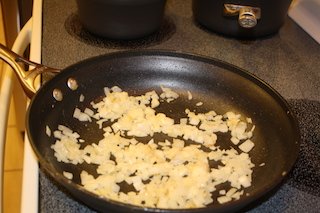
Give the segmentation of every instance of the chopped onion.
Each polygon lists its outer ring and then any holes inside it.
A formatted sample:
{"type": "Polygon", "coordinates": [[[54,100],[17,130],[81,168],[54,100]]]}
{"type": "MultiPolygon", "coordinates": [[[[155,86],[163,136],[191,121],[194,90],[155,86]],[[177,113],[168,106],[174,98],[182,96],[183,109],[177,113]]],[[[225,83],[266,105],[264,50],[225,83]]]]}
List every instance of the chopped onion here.
{"type": "MultiPolygon", "coordinates": [[[[59,125],[57,130],[52,133],[57,140],[51,147],[55,152],[55,156],[59,162],[78,164],[85,163],[97,165],[96,176],[91,175],[86,171],[82,171],[80,175],[82,185],[86,189],[103,197],[135,205],[154,208],[201,208],[213,202],[224,203],[239,199],[244,193],[244,189],[251,186],[252,170],[254,166],[248,153],[255,146],[251,139],[255,126],[251,124],[252,120],[232,112],[228,112],[223,115],[219,115],[214,111],[199,113],[185,109],[185,116],[175,120],[162,112],[155,111],[162,101],[169,103],[179,98],[179,94],[169,88],[161,87],[162,92],[159,96],[154,90],[139,96],[131,96],[116,85],[111,88],[104,88],[105,97],[98,103],[91,102],[91,108],[85,108],[83,112],[76,107],[72,116],[80,121],[90,121],[95,120],[104,133],[104,138],[85,146],[84,141],[78,133],[63,125],[59,125]],[[216,132],[231,134],[230,149],[221,149],[216,143],[218,138],[216,132]],[[123,182],[132,185],[135,190],[127,193],[121,192],[119,183],[123,182]],[[230,186],[219,190],[219,196],[213,201],[212,194],[218,185],[228,182],[230,186]],[[208,161],[215,161],[220,165],[211,168],[208,161]],[[160,142],[156,134],[162,134],[166,139],[160,142]],[[251,130],[247,130],[249,122],[252,127],[251,130]],[[239,144],[238,149],[231,148],[239,144]]],[[[72,173],[62,172],[69,179],[73,178],[72,173]]],[[[188,90],[188,100],[193,99],[191,94],[188,90]]],[[[198,102],[196,106],[202,106],[204,102],[198,102]]]]}

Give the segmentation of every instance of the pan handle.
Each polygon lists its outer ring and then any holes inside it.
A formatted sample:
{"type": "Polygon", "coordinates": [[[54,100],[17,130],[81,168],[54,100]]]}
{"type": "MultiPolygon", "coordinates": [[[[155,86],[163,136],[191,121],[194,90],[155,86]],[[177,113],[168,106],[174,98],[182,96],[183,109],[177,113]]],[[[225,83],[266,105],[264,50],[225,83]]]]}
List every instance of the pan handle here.
{"type": "Polygon", "coordinates": [[[51,68],[28,60],[22,57],[15,53],[5,46],[1,44],[0,45],[0,58],[1,58],[8,64],[12,67],[15,72],[22,87],[26,95],[31,99],[38,89],[35,83],[35,80],[40,74],[45,73],[57,73],[61,71],[58,69],[51,68]],[[25,70],[21,64],[30,66],[34,67],[33,69],[26,71],[25,70]]]}

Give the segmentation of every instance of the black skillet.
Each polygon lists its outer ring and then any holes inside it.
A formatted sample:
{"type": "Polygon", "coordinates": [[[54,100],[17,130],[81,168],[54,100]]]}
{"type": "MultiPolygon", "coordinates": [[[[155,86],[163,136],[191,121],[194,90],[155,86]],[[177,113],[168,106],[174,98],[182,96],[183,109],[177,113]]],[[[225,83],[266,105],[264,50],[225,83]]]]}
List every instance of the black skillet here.
{"type": "MultiPolygon", "coordinates": [[[[253,75],[243,70],[218,60],[185,53],[149,50],[137,51],[119,52],[87,59],[64,69],[51,80],[41,87],[31,101],[27,114],[27,131],[30,141],[42,167],[51,176],[71,194],[77,199],[92,208],[104,212],[229,212],[239,210],[250,203],[259,199],[278,186],[293,166],[298,154],[300,135],[294,116],[283,98],[271,87],[253,75]],[[160,85],[171,88],[179,93],[181,97],[170,105],[165,105],[159,109],[172,117],[180,117],[183,113],[185,108],[196,109],[195,104],[201,100],[204,104],[197,111],[208,111],[214,109],[217,113],[222,114],[228,111],[233,111],[251,118],[256,126],[253,139],[255,146],[251,152],[252,160],[256,166],[253,170],[253,182],[251,187],[245,189],[245,195],[238,200],[223,204],[212,204],[205,208],[175,210],[177,209],[164,209],[144,208],[101,198],[87,191],[80,185],[79,174],[84,168],[92,172],[95,168],[86,164],[75,166],[57,162],[50,147],[56,140],[52,137],[48,137],[45,126],[49,126],[52,130],[57,129],[57,125],[62,124],[69,127],[80,134],[88,143],[99,140],[102,136],[102,132],[94,122],[83,124],[72,117],[75,106],[82,109],[90,105],[90,101],[98,101],[104,96],[103,87],[111,87],[115,84],[132,95],[141,94],[154,89],[159,92],[160,85]],[[74,179],[70,181],[62,175],[62,171],[68,171],[74,173],[74,179]],[[191,92],[193,96],[191,103],[187,100],[187,91],[191,92]],[[81,95],[85,97],[84,102],[78,102],[81,95]],[[60,91],[63,97],[59,97],[60,91]]],[[[229,138],[223,138],[217,141],[222,147],[229,143],[229,138]]],[[[17,67],[17,63],[9,59],[11,65],[17,67]]],[[[3,53],[10,54],[2,49],[2,58],[9,58],[3,56],[3,53]]],[[[26,89],[28,95],[33,93],[26,89]]],[[[24,59],[14,59],[19,62],[24,59]]]]}

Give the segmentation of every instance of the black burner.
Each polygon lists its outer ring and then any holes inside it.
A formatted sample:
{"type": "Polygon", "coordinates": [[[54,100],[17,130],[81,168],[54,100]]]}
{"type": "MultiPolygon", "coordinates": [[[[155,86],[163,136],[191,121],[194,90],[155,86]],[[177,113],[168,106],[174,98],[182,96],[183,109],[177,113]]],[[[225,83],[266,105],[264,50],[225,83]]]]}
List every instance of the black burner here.
{"type": "Polygon", "coordinates": [[[298,159],[291,173],[290,172],[288,183],[292,186],[298,189],[314,195],[316,196],[320,196],[320,102],[308,100],[289,100],[289,103],[296,115],[298,120],[301,133],[301,145],[298,159]]]}
{"type": "Polygon", "coordinates": [[[93,34],[87,31],[82,25],[79,19],[78,14],[74,13],[67,18],[65,23],[65,27],[68,33],[76,38],[82,42],[86,43],[93,46],[114,49],[124,49],[131,48],[129,49],[140,48],[144,48],[162,43],[162,42],[167,40],[175,33],[176,29],[174,22],[168,17],[164,17],[163,23],[158,31],[148,36],[142,38],[131,40],[117,40],[100,37],[93,34]]]}

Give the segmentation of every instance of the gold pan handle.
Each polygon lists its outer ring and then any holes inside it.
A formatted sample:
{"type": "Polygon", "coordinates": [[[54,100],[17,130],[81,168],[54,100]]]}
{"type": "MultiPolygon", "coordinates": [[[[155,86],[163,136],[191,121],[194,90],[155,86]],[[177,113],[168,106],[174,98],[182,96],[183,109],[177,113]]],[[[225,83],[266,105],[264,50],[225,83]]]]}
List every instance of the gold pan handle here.
{"type": "Polygon", "coordinates": [[[30,98],[32,98],[35,93],[36,93],[37,89],[35,82],[35,80],[37,76],[43,73],[57,73],[61,71],[58,69],[51,68],[28,60],[22,57],[15,53],[5,46],[1,44],[0,45],[0,58],[1,58],[8,64],[12,67],[15,72],[22,87],[26,95],[30,98]],[[22,65],[26,65],[34,67],[33,69],[29,70],[26,71],[22,65]]]}

